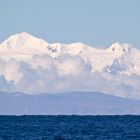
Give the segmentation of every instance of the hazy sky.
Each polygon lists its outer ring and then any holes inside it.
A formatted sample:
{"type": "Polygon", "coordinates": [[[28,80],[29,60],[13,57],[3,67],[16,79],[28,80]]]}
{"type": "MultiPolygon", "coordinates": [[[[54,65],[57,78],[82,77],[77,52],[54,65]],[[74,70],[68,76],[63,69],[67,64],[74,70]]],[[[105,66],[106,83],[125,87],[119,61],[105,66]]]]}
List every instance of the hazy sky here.
{"type": "Polygon", "coordinates": [[[59,42],[68,43],[77,42],[81,42],[92,45],[103,46],[101,45],[107,46],[114,42],[119,42],[130,43],[140,48],[140,0],[0,0],[0,41],[2,41],[8,37],[13,34],[21,32],[27,32],[44,39],[49,42],[59,42]]]}

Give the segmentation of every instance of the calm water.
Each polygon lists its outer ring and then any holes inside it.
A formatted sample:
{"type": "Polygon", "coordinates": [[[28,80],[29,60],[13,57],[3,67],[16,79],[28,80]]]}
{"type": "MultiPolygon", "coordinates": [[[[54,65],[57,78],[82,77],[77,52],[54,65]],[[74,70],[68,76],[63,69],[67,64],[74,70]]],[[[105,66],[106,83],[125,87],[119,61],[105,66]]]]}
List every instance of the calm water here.
{"type": "Polygon", "coordinates": [[[0,140],[97,140],[95,139],[102,140],[132,140],[136,140],[134,139],[140,140],[140,116],[131,116],[127,115],[129,116],[0,116],[0,140]]]}

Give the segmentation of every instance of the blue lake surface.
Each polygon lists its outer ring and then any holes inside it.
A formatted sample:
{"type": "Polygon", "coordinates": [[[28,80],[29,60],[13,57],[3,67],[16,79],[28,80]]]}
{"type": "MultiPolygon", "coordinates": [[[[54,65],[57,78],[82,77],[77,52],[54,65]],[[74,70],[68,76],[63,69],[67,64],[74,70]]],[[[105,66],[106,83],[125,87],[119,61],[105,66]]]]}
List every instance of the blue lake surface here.
{"type": "Polygon", "coordinates": [[[129,115],[123,116],[75,116],[77,115],[67,116],[60,115],[58,116],[0,116],[0,140],[97,140],[130,140],[140,140],[140,116],[133,116],[129,115]]]}

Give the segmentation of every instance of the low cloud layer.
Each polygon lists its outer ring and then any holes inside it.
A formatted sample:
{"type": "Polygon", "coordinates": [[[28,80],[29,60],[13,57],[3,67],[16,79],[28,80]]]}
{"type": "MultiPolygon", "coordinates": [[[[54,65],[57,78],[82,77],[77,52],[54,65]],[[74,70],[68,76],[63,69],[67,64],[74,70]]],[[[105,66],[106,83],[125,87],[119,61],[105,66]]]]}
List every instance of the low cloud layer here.
{"type": "Polygon", "coordinates": [[[51,57],[47,55],[39,56],[37,55],[32,58],[32,60],[27,62],[23,61],[16,61],[15,59],[11,59],[7,62],[0,59],[0,90],[9,92],[22,92],[30,94],[47,93],[56,93],[74,91],[96,91],[105,93],[122,97],[133,98],[140,98],[140,85],[139,87],[140,80],[140,76],[134,75],[129,76],[125,75],[112,75],[108,73],[104,72],[102,73],[92,72],[90,64],[86,63],[82,58],[77,56],[63,55],[56,59],[51,57]]]}

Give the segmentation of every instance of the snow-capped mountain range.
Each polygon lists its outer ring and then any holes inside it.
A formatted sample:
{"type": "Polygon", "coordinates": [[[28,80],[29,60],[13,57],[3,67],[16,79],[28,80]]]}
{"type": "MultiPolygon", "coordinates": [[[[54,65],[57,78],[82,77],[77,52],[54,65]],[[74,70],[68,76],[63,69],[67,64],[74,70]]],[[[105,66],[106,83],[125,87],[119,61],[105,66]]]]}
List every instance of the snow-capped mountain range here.
{"type": "Polygon", "coordinates": [[[51,44],[41,39],[39,39],[27,33],[23,32],[24,33],[17,34],[10,37],[2,43],[1,42],[0,49],[0,59],[3,60],[9,60],[13,58],[18,61],[30,61],[33,57],[35,55],[42,55],[46,54],[52,57],[57,59],[59,56],[68,54],[72,56],[80,56],[86,63],[90,64],[92,73],[93,72],[101,72],[105,71],[113,74],[120,73],[124,73],[129,75],[133,74],[137,74],[140,75],[140,50],[139,50],[135,48],[131,45],[127,44],[116,43],[112,44],[109,48],[105,49],[99,49],[80,43],[76,43],[65,45],[67,44],[55,43],[51,44]]]}
{"type": "Polygon", "coordinates": [[[0,44],[0,88],[3,92],[9,90],[13,92],[17,91],[21,91],[31,93],[53,92],[72,91],[96,91],[103,92],[117,96],[132,98],[140,97],[140,50],[139,50],[128,44],[115,43],[106,49],[100,49],[80,43],[65,44],[57,43],[49,43],[41,39],[35,37],[27,33],[23,32],[15,35],[10,36],[9,38],[0,44]]]}

